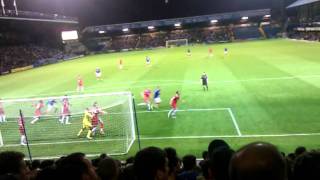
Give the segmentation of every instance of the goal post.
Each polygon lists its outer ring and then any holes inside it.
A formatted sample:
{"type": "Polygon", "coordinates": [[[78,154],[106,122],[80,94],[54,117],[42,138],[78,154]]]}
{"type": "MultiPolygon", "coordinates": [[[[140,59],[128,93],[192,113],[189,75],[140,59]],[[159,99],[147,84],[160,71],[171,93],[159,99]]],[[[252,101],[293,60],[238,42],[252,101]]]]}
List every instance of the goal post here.
{"type": "Polygon", "coordinates": [[[24,115],[24,121],[29,143],[33,157],[54,157],[68,154],[74,152],[83,152],[90,155],[94,155],[102,153],[106,153],[109,155],[119,155],[128,153],[136,138],[133,101],[131,92],[115,92],[113,93],[87,94],[80,95],[64,96],[33,98],[13,99],[0,100],[6,115],[7,122],[0,123],[0,134],[2,131],[2,138],[0,137],[5,143],[2,147],[9,148],[15,148],[21,146],[18,121],[19,115],[19,109],[21,109],[24,115]],[[96,115],[98,121],[94,122],[93,117],[89,118],[92,127],[84,126],[83,120],[86,110],[92,116],[96,115]],[[39,120],[33,121],[39,115],[39,120]],[[37,109],[40,107],[40,115],[37,109]],[[52,99],[56,102],[52,104],[52,99]]]}
{"type": "Polygon", "coordinates": [[[174,40],[167,40],[166,43],[166,47],[169,48],[175,46],[187,46],[188,44],[188,39],[176,39],[174,40]]]}
{"type": "Polygon", "coordinates": [[[0,147],[2,147],[4,145],[1,131],[0,129],[0,147]]]}

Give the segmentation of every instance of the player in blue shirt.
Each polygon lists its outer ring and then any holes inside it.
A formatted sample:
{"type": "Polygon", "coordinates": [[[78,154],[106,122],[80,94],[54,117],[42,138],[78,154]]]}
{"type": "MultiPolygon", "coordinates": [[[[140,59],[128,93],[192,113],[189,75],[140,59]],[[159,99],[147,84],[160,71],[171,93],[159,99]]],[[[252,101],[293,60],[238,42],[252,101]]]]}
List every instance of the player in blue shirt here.
{"type": "Polygon", "coordinates": [[[191,56],[191,50],[189,49],[187,49],[187,56],[191,56]]]}
{"type": "Polygon", "coordinates": [[[102,73],[100,68],[98,66],[95,71],[96,78],[97,80],[101,80],[102,73]]]}
{"type": "Polygon", "coordinates": [[[154,91],[154,99],[155,107],[158,108],[159,108],[159,104],[161,103],[160,92],[160,90],[159,85],[154,91]]]}
{"type": "Polygon", "coordinates": [[[50,99],[52,100],[48,100],[46,104],[47,106],[46,114],[47,112],[47,114],[51,112],[53,109],[54,111],[52,112],[56,113],[58,109],[56,106],[57,101],[54,99],[50,99]]]}

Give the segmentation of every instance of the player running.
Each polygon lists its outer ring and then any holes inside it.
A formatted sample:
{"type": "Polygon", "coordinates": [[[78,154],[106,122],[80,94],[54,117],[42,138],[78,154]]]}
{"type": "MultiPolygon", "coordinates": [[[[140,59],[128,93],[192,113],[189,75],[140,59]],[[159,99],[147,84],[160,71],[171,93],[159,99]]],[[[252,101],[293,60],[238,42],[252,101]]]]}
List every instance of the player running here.
{"type": "Polygon", "coordinates": [[[95,72],[96,78],[97,80],[101,80],[102,73],[100,68],[98,67],[97,66],[95,72]]]}
{"type": "Polygon", "coordinates": [[[83,80],[79,74],[77,81],[77,92],[83,92],[84,90],[84,85],[83,80]]]}
{"type": "Polygon", "coordinates": [[[202,83],[203,89],[204,91],[208,91],[208,77],[204,71],[200,79],[202,83]]]}
{"type": "Polygon", "coordinates": [[[226,56],[228,53],[228,48],[224,48],[224,55],[226,56]]]}
{"type": "Polygon", "coordinates": [[[208,49],[208,53],[209,57],[212,57],[213,55],[213,49],[211,47],[208,49]]]}
{"type": "Polygon", "coordinates": [[[70,104],[68,98],[65,97],[62,101],[61,116],[61,118],[59,120],[60,123],[65,124],[72,124],[69,121],[71,115],[70,108],[70,104]]]}
{"type": "Polygon", "coordinates": [[[3,105],[1,101],[1,97],[0,100],[0,124],[2,122],[6,122],[6,118],[4,110],[3,105]]]}
{"type": "Polygon", "coordinates": [[[123,62],[121,58],[119,61],[119,69],[122,70],[123,68],[123,62]]]}
{"type": "Polygon", "coordinates": [[[23,118],[19,117],[18,119],[18,123],[20,136],[20,144],[24,146],[27,145],[26,136],[24,126],[24,122],[23,118]]]}
{"type": "Polygon", "coordinates": [[[90,112],[89,109],[90,108],[86,108],[84,112],[84,115],[82,123],[82,127],[78,133],[77,135],[78,137],[81,136],[81,135],[84,130],[88,130],[86,138],[91,140],[92,139],[91,135],[92,131],[92,127],[91,120],[93,116],[90,112]]]}
{"type": "Polygon", "coordinates": [[[50,113],[51,111],[52,113],[52,109],[54,113],[56,113],[58,109],[56,106],[57,102],[55,99],[50,99],[52,100],[48,100],[46,103],[47,107],[46,114],[50,113]]]}
{"type": "Polygon", "coordinates": [[[151,102],[150,97],[151,99],[151,90],[149,89],[145,89],[141,94],[143,98],[144,102],[143,104],[147,106],[147,110],[150,111],[152,110],[151,102]]]}
{"type": "Polygon", "coordinates": [[[160,90],[159,85],[154,91],[154,103],[156,108],[159,108],[159,104],[161,103],[160,92],[160,90]]]}
{"type": "Polygon", "coordinates": [[[180,98],[179,90],[178,92],[177,90],[175,96],[172,97],[170,101],[171,110],[168,112],[168,118],[173,117],[171,118],[176,118],[177,104],[177,103],[180,98]]]}
{"type": "Polygon", "coordinates": [[[94,102],[93,107],[91,110],[91,111],[93,115],[92,119],[91,117],[92,122],[91,120],[92,126],[92,136],[95,136],[98,130],[98,126],[100,125],[100,134],[103,135],[104,135],[104,122],[100,119],[99,115],[101,114],[105,114],[107,113],[100,108],[98,106],[97,102],[94,102]]]}
{"type": "Polygon", "coordinates": [[[148,67],[151,63],[151,60],[149,56],[146,56],[146,64],[148,67]]]}
{"type": "Polygon", "coordinates": [[[34,105],[36,109],[35,109],[33,121],[32,119],[31,124],[33,124],[39,120],[42,114],[41,110],[44,106],[43,100],[39,100],[39,101],[38,103],[34,105]]]}
{"type": "Polygon", "coordinates": [[[191,56],[191,50],[189,49],[187,49],[187,56],[191,56]]]}

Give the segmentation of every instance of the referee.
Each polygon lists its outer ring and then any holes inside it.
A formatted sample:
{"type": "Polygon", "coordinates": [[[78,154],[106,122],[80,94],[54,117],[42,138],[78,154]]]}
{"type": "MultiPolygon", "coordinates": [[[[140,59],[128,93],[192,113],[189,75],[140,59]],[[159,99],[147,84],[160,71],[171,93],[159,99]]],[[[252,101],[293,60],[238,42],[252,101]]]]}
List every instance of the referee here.
{"type": "Polygon", "coordinates": [[[201,80],[203,88],[204,91],[208,91],[208,77],[204,71],[201,77],[201,80]]]}

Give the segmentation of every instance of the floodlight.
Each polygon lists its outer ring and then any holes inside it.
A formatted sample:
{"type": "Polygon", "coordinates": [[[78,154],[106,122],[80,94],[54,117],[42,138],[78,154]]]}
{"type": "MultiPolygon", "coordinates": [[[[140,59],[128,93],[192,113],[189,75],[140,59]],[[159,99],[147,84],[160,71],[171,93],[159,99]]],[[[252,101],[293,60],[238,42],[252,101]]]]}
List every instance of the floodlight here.
{"type": "Polygon", "coordinates": [[[219,21],[217,20],[211,20],[211,23],[217,23],[219,21]]]}
{"type": "Polygon", "coordinates": [[[101,31],[100,29],[99,34],[104,34],[106,32],[102,30],[101,31]]]}
{"type": "Polygon", "coordinates": [[[123,32],[128,32],[130,30],[127,28],[122,29],[123,32]]]}
{"type": "Polygon", "coordinates": [[[240,19],[244,20],[248,20],[248,18],[249,17],[245,16],[240,19]]]}
{"type": "Polygon", "coordinates": [[[155,28],[154,26],[148,26],[148,29],[151,30],[155,28]]]}
{"type": "Polygon", "coordinates": [[[176,27],[180,27],[181,25],[181,23],[175,23],[174,26],[176,27]]]}

